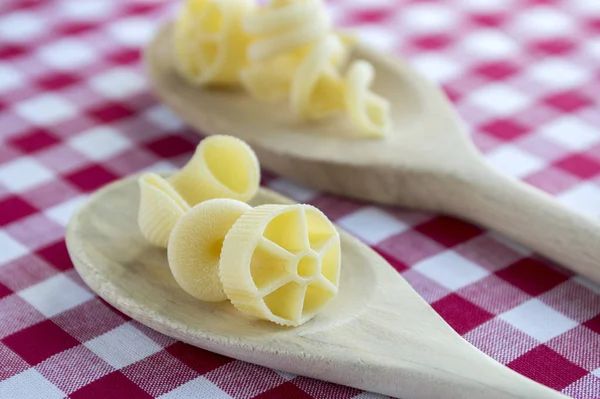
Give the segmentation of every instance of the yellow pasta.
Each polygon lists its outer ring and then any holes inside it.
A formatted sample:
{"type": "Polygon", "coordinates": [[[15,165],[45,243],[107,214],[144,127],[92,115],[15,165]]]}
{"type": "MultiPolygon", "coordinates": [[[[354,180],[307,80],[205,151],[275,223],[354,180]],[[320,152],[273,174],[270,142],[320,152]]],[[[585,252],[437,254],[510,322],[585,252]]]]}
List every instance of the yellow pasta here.
{"type": "Polygon", "coordinates": [[[255,37],[248,47],[248,57],[253,61],[261,61],[280,54],[295,51],[303,46],[308,45],[327,33],[331,27],[331,22],[321,1],[315,0],[299,0],[295,1],[285,0],[274,0],[270,5],[266,6],[247,16],[244,20],[243,24],[245,32],[255,37]]]}
{"type": "Polygon", "coordinates": [[[371,137],[382,137],[391,126],[389,102],[369,89],[373,78],[373,67],[364,61],[354,63],[343,77],[342,71],[347,63],[350,48],[354,42],[354,37],[346,33],[332,32],[332,23],[322,0],[274,0],[262,7],[256,7],[252,0],[187,0],[178,18],[175,29],[176,61],[179,71],[197,84],[227,84],[240,83],[258,100],[269,102],[289,98],[291,109],[299,116],[306,119],[320,119],[345,109],[354,125],[371,137]]]}
{"type": "Polygon", "coordinates": [[[166,248],[170,237],[171,231],[181,216],[190,208],[186,202],[164,178],[154,173],[148,173],[141,176],[138,181],[140,188],[140,202],[138,216],[138,225],[143,236],[152,244],[161,247],[166,248]]]}
{"type": "Polygon", "coordinates": [[[307,118],[321,118],[344,108],[344,92],[343,81],[336,66],[335,60],[344,57],[344,47],[338,36],[328,35],[319,40],[308,53],[296,71],[293,78],[290,95],[291,107],[298,115],[307,118]]]}
{"type": "Polygon", "coordinates": [[[240,80],[243,86],[256,98],[261,101],[269,102],[281,100],[285,99],[289,94],[291,87],[291,83],[296,70],[302,61],[305,51],[302,50],[273,57],[265,61],[257,62],[252,64],[240,72],[240,80]]]}
{"type": "MultiPolygon", "coordinates": [[[[250,34],[255,36],[248,48],[249,57],[251,61],[249,66],[241,71],[240,78],[246,89],[258,99],[264,101],[273,101],[283,99],[288,96],[292,86],[292,81],[297,74],[298,69],[316,41],[327,35],[332,26],[322,2],[317,0],[283,1],[276,1],[250,14],[244,19],[244,29],[250,34]]],[[[338,33],[339,38],[344,44],[330,61],[338,67],[344,64],[348,54],[347,48],[354,40],[353,36],[346,33],[338,33]]]]}
{"type": "Polygon", "coordinates": [[[260,182],[260,168],[258,160],[253,150],[244,141],[231,136],[218,135],[208,137],[201,141],[192,157],[185,166],[170,177],[169,182],[183,197],[192,206],[204,201],[215,198],[230,198],[242,201],[247,201],[253,197],[257,190],[260,182]]]}
{"type": "Polygon", "coordinates": [[[389,130],[391,125],[389,101],[378,95],[370,91],[369,88],[374,78],[374,71],[371,63],[359,60],[352,63],[345,77],[345,93],[344,98],[346,107],[349,115],[354,124],[369,135],[376,137],[382,137],[389,130]]]}
{"type": "Polygon", "coordinates": [[[341,263],[340,241],[338,233],[324,214],[315,207],[297,204],[293,205],[261,205],[247,212],[238,219],[225,237],[221,251],[220,278],[226,295],[237,309],[250,315],[284,325],[297,326],[309,320],[337,294],[341,263]]]}
{"type": "Polygon", "coordinates": [[[237,219],[252,208],[248,205],[240,201],[229,199],[212,199],[196,205],[179,220],[173,229],[167,250],[169,266],[177,283],[189,294],[203,301],[216,302],[226,299],[219,277],[219,266],[221,247],[225,236],[237,219]]]}
{"type": "Polygon", "coordinates": [[[194,83],[202,85],[206,84],[225,85],[235,84],[239,82],[239,70],[247,64],[246,53],[246,47],[250,39],[241,26],[242,20],[255,6],[252,0],[187,0],[180,11],[175,23],[174,36],[175,59],[177,67],[181,74],[194,83]]]}

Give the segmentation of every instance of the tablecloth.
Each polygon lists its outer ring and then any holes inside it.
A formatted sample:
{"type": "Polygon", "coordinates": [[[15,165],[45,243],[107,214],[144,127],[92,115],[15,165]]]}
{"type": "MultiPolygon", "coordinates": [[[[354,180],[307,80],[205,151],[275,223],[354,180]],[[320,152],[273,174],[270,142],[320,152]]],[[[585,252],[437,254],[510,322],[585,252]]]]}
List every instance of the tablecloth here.
{"type": "MultiPolygon", "coordinates": [[[[113,180],[143,170],[169,170],[181,165],[189,157],[200,137],[159,102],[149,89],[139,51],[163,19],[169,18],[176,3],[160,1],[75,0],[2,0],[0,10],[0,398],[195,398],[374,398],[378,395],[249,364],[195,348],[160,334],[125,316],[92,293],[74,271],[64,244],[64,228],[74,210],[85,201],[90,192],[113,180]]],[[[451,0],[444,1],[376,0],[329,1],[332,14],[340,25],[359,27],[364,41],[409,59],[422,73],[442,85],[460,113],[472,138],[494,167],[550,193],[569,206],[599,217],[600,205],[600,2],[593,0],[451,0]]],[[[501,236],[453,218],[357,202],[317,192],[266,172],[263,184],[299,200],[318,206],[333,220],[380,252],[459,334],[498,361],[524,375],[571,396],[588,399],[600,397],[600,288],[501,236]]]]}

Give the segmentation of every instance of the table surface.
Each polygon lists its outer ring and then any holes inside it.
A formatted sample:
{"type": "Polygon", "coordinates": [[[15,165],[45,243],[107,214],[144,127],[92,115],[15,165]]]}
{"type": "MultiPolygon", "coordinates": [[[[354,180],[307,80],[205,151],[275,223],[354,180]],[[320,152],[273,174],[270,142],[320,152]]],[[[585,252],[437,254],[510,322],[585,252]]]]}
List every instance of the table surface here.
{"type": "MultiPolygon", "coordinates": [[[[98,0],[2,0],[0,10],[0,398],[101,398],[105,397],[218,398],[375,398],[379,395],[293,375],[227,358],[177,342],[130,319],[94,295],[77,275],[67,255],[63,235],[69,217],[95,188],[139,170],[169,170],[184,163],[200,138],[155,99],[144,76],[139,49],[174,8],[174,2],[98,0]]],[[[437,1],[354,0],[329,3],[339,24],[359,27],[364,40],[408,58],[423,73],[444,86],[477,144],[492,165],[549,193],[582,212],[600,214],[600,2],[592,0],[459,0],[437,1]]],[[[460,335],[492,357],[522,374],[576,398],[600,398],[600,287],[573,275],[500,236],[451,218],[354,202],[316,192],[274,175],[264,174],[265,184],[300,201],[318,205],[329,217],[379,251],[460,335]]]]}

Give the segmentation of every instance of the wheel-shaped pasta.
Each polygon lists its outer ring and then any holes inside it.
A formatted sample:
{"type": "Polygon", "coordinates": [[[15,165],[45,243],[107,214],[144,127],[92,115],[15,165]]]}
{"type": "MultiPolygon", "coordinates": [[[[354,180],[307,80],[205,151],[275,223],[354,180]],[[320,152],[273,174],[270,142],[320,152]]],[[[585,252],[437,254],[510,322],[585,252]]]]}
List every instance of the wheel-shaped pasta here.
{"type": "Polygon", "coordinates": [[[246,47],[250,39],[241,26],[243,17],[251,11],[255,6],[252,0],[187,0],[180,11],[175,23],[174,36],[175,62],[179,72],[192,82],[198,84],[229,85],[239,83],[239,71],[247,64],[246,47]]]}
{"type": "MultiPolygon", "coordinates": [[[[240,78],[245,88],[253,94],[258,100],[269,101],[281,100],[289,95],[296,72],[316,43],[329,34],[331,26],[325,7],[321,1],[315,0],[285,1],[277,0],[247,16],[244,21],[244,28],[248,33],[256,36],[249,46],[248,50],[250,65],[241,71],[240,78]]],[[[331,59],[332,64],[338,68],[344,64],[348,54],[348,47],[354,43],[354,37],[347,33],[335,33],[337,37],[343,44],[331,59]]]]}
{"type": "Polygon", "coordinates": [[[253,197],[257,190],[260,182],[260,169],[259,162],[252,148],[245,142],[235,137],[224,135],[214,135],[201,141],[191,159],[168,179],[171,184],[192,207],[203,201],[215,198],[229,198],[243,201],[247,201],[253,197]]]}
{"type": "Polygon", "coordinates": [[[345,48],[338,36],[331,34],[319,40],[308,53],[296,71],[293,78],[290,95],[291,106],[292,110],[302,117],[312,119],[321,118],[344,108],[344,84],[338,70],[336,61],[344,57],[345,48]]]}
{"type": "Polygon", "coordinates": [[[341,252],[339,235],[335,228],[322,212],[312,205],[263,205],[250,210],[238,219],[226,236],[221,250],[220,277],[225,293],[236,308],[250,315],[284,325],[297,326],[309,320],[337,294],[341,263],[341,252]]]}
{"type": "Polygon", "coordinates": [[[240,72],[240,80],[243,86],[257,99],[261,101],[269,102],[281,100],[287,97],[290,91],[292,79],[303,58],[305,51],[297,51],[289,54],[285,54],[274,57],[268,60],[254,63],[251,64],[240,72]]]}
{"type": "Polygon", "coordinates": [[[374,93],[369,88],[374,78],[374,71],[372,65],[365,61],[359,60],[352,63],[347,72],[345,78],[345,93],[344,97],[345,103],[349,116],[355,125],[368,134],[376,137],[380,137],[384,136],[391,126],[390,112],[390,106],[389,101],[374,93]]]}
{"type": "Polygon", "coordinates": [[[138,179],[140,190],[140,202],[138,214],[138,224],[143,237],[152,244],[163,248],[167,247],[170,235],[173,228],[181,216],[189,209],[189,205],[173,187],[162,177],[154,173],[146,173],[138,179]]]}

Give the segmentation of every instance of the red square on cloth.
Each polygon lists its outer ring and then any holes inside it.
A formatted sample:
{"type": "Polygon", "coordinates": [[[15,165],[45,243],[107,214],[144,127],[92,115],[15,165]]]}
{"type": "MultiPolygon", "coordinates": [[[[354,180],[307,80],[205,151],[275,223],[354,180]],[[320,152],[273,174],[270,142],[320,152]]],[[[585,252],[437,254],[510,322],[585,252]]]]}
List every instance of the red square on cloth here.
{"type": "Polygon", "coordinates": [[[156,140],[146,144],[147,148],[163,158],[167,158],[174,157],[180,155],[189,153],[190,154],[194,151],[195,147],[191,142],[179,136],[169,136],[156,140]]]}
{"type": "Polygon", "coordinates": [[[506,365],[507,366],[525,376],[552,388],[557,390],[561,390],[568,386],[587,374],[584,369],[574,364],[556,352],[544,345],[540,345],[518,358],[506,365]]]}
{"type": "Polygon", "coordinates": [[[195,371],[201,375],[213,370],[234,360],[230,358],[189,345],[182,342],[178,342],[164,349],[169,353],[195,371]]]}
{"type": "Polygon", "coordinates": [[[50,320],[46,320],[41,322],[2,339],[2,342],[9,348],[30,364],[34,365],[44,360],[49,357],[79,344],[79,342],[50,320]]]}
{"type": "Polygon", "coordinates": [[[72,183],[79,187],[81,190],[86,192],[94,190],[108,183],[117,178],[118,177],[106,169],[99,165],[93,165],[88,167],[67,175],[66,178],[72,183]]]}
{"type": "Polygon", "coordinates": [[[91,398],[98,399],[112,399],[117,398],[140,399],[152,398],[152,396],[139,387],[133,382],[126,377],[119,371],[115,371],[102,377],[74,392],[70,396],[71,399],[87,399],[91,398]]]}
{"type": "Polygon", "coordinates": [[[423,234],[428,237],[433,239],[446,247],[452,247],[469,240],[481,234],[482,230],[474,225],[454,218],[441,216],[423,224],[416,226],[415,230],[423,234]]]}
{"type": "Polygon", "coordinates": [[[518,122],[512,120],[501,119],[492,122],[481,127],[482,130],[487,132],[500,139],[508,141],[513,140],[519,137],[528,132],[529,129],[518,122]]]}
{"type": "Polygon", "coordinates": [[[590,105],[593,103],[591,99],[577,91],[569,91],[550,96],[546,99],[546,103],[556,108],[561,111],[566,112],[573,112],[590,105]]]}
{"type": "Polygon", "coordinates": [[[31,153],[48,147],[59,143],[59,140],[53,136],[50,132],[44,129],[36,129],[27,134],[23,136],[18,136],[11,141],[9,141],[10,144],[25,153],[31,153]]]}
{"type": "Polygon", "coordinates": [[[0,226],[8,224],[32,214],[38,211],[37,209],[30,205],[30,204],[19,197],[12,196],[0,201],[0,209],[2,209],[2,212],[0,212],[0,226]]]}
{"type": "Polygon", "coordinates": [[[593,159],[581,154],[577,154],[566,157],[555,164],[558,167],[572,174],[585,179],[591,178],[599,174],[600,174],[600,161],[593,159]]]}
{"type": "Polygon", "coordinates": [[[475,70],[475,72],[483,76],[492,80],[498,80],[505,79],[512,76],[518,72],[519,68],[510,62],[504,61],[494,61],[489,63],[485,63],[479,66],[475,70]]]}
{"type": "Polygon", "coordinates": [[[102,106],[89,111],[90,115],[98,119],[100,123],[111,123],[115,121],[129,117],[133,115],[133,111],[130,109],[118,103],[112,104],[105,105],[102,106]]]}
{"type": "Polygon", "coordinates": [[[597,316],[591,319],[584,323],[582,324],[585,326],[598,334],[600,334],[600,315],[597,315],[597,316]]]}
{"type": "Polygon", "coordinates": [[[0,299],[9,295],[13,293],[14,292],[7,287],[0,283],[0,299]]]}
{"type": "Polygon", "coordinates": [[[491,319],[493,315],[468,301],[455,294],[451,294],[432,304],[433,309],[437,312],[460,334],[464,334],[491,319]]]}
{"type": "Polygon", "coordinates": [[[527,258],[517,262],[510,266],[495,273],[501,278],[531,295],[536,296],[553,288],[568,279],[569,277],[547,266],[541,261],[535,259],[527,258]]]}
{"type": "Polygon", "coordinates": [[[59,270],[64,271],[72,268],[73,266],[71,260],[67,251],[65,240],[61,240],[42,248],[37,251],[38,256],[39,256],[47,261],[59,270]]]}

